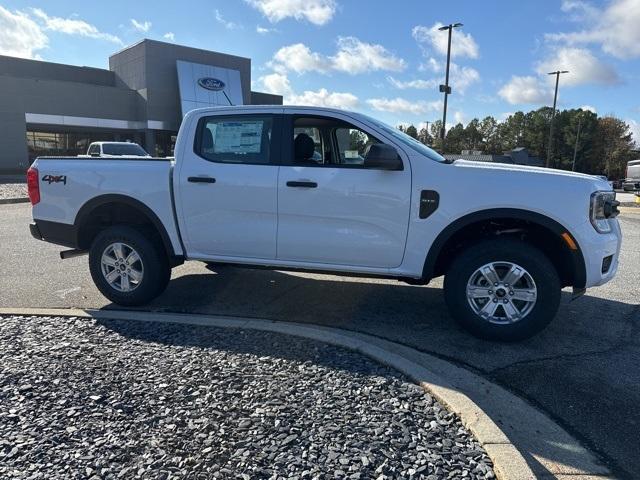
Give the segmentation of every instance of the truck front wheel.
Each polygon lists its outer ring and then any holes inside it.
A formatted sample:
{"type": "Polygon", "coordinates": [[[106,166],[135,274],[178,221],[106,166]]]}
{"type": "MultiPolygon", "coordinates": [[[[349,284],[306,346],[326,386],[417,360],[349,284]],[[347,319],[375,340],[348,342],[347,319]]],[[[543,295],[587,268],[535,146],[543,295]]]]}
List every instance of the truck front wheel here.
{"type": "Polygon", "coordinates": [[[128,226],[118,225],[109,228],[99,233],[94,240],[89,252],[89,262],[90,270],[94,283],[103,295],[116,304],[124,306],[135,306],[147,303],[159,295],[166,287],[170,277],[170,266],[162,248],[136,229],[128,226]]]}
{"type": "Polygon", "coordinates": [[[449,268],[444,281],[445,300],[452,315],[462,326],[478,337],[492,340],[515,341],[529,338],[546,327],[556,314],[560,304],[561,286],[559,276],[552,263],[540,250],[525,242],[511,239],[492,239],[471,246],[456,258],[449,268]]]}

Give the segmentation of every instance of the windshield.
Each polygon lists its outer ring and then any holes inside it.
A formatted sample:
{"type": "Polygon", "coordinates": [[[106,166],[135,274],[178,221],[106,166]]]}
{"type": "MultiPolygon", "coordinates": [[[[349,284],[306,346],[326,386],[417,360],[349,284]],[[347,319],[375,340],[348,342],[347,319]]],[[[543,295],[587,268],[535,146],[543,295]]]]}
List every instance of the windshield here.
{"type": "Polygon", "coordinates": [[[103,150],[103,154],[109,155],[126,156],[148,156],[147,152],[141,147],[137,144],[133,143],[117,144],[111,144],[105,143],[102,148],[103,150]]]}
{"type": "Polygon", "coordinates": [[[421,154],[433,160],[440,162],[448,162],[445,158],[419,141],[395,128],[392,127],[371,117],[365,116],[369,121],[382,130],[404,145],[421,154]]]}

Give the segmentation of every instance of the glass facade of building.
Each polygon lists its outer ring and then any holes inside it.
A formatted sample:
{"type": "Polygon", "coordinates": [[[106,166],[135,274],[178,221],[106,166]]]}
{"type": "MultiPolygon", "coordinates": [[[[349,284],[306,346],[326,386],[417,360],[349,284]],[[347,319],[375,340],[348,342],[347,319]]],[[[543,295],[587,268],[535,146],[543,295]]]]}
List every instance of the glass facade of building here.
{"type": "Polygon", "coordinates": [[[36,131],[32,129],[28,129],[26,135],[29,163],[31,163],[39,156],[74,156],[86,154],[90,143],[98,141],[131,141],[139,144],[144,147],[141,142],[143,136],[138,132],[134,132],[92,131],[63,132],[41,131],[36,131]]]}

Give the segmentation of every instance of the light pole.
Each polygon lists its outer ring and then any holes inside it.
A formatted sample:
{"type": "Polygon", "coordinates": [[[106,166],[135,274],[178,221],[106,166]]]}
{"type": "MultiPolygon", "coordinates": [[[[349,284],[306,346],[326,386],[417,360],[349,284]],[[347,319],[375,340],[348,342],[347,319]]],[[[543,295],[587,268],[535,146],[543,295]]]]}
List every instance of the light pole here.
{"type": "Polygon", "coordinates": [[[448,95],[451,94],[451,88],[449,85],[449,73],[450,65],[451,47],[452,33],[453,29],[463,26],[461,22],[440,27],[439,30],[442,31],[448,30],[448,41],[447,56],[446,69],[445,84],[439,86],[439,91],[444,93],[443,121],[440,135],[442,142],[442,149],[444,154],[446,126],[447,105],[448,95]]]}
{"type": "Polygon", "coordinates": [[[550,166],[551,157],[552,153],[553,137],[554,122],[556,107],[557,98],[560,74],[569,73],[569,71],[556,71],[547,73],[550,75],[556,75],[555,89],[552,114],[550,125],[550,132],[549,134],[548,145],[546,163],[546,167],[550,166]]]}

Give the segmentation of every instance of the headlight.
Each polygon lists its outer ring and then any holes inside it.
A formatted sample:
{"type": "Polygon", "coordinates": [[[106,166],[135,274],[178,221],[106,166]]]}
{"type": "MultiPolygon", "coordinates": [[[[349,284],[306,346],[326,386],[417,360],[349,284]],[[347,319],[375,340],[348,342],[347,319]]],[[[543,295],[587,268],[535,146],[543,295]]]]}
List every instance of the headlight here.
{"type": "Polygon", "coordinates": [[[615,200],[615,192],[607,191],[598,191],[591,194],[590,211],[590,220],[595,229],[600,233],[609,233],[611,230],[611,226],[608,219],[613,218],[619,213],[617,207],[620,203],[615,200]]]}

